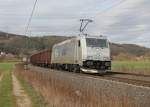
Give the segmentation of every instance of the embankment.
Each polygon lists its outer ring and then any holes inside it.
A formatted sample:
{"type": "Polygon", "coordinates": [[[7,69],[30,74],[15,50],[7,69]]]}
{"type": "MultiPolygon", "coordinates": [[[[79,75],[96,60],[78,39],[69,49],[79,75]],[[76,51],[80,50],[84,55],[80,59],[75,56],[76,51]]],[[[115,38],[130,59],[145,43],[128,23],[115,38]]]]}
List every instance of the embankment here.
{"type": "Polygon", "coordinates": [[[89,76],[81,76],[80,74],[76,74],[65,72],[56,71],[48,69],[45,69],[37,67],[29,66],[30,69],[26,70],[23,69],[23,65],[16,65],[15,74],[18,76],[23,78],[33,86],[36,90],[42,94],[49,103],[49,104],[54,106],[55,107],[150,107],[150,88],[148,87],[137,86],[125,83],[117,82],[109,80],[107,80],[99,78],[93,78],[89,76]]]}

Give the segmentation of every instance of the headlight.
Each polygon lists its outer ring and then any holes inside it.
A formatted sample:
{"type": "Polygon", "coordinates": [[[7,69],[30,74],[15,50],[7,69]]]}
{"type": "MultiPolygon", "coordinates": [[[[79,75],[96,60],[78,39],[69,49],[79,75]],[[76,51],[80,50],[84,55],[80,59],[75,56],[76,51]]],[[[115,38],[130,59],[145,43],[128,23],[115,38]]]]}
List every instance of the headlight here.
{"type": "Polygon", "coordinates": [[[105,66],[110,66],[110,62],[105,62],[105,66]]]}

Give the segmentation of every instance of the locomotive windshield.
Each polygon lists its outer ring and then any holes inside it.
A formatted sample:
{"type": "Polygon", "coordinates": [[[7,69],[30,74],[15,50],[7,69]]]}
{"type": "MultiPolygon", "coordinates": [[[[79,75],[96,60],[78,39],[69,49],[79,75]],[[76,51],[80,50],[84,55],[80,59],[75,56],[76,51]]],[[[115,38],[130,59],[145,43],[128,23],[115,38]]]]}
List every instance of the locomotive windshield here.
{"type": "Polygon", "coordinates": [[[86,41],[87,47],[98,47],[107,48],[108,47],[107,40],[106,39],[102,39],[90,38],[86,38],[86,41]]]}

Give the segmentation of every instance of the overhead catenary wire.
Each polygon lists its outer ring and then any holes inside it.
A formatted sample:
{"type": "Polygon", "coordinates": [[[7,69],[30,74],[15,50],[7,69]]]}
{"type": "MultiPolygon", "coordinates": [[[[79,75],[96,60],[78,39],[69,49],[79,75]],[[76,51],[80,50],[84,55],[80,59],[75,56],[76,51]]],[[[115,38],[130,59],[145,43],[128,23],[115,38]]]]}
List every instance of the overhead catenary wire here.
{"type": "Polygon", "coordinates": [[[95,15],[93,16],[88,19],[83,19],[79,21],[81,21],[80,32],[81,33],[82,31],[82,34],[84,30],[87,26],[89,22],[93,21],[93,20],[97,15],[98,14],[109,10],[115,7],[120,5],[121,4],[127,0],[120,0],[120,1],[109,7],[104,10],[99,12],[95,15]],[[83,28],[83,23],[86,22],[84,26],[83,28]]]}
{"type": "MultiPolygon", "coordinates": [[[[99,12],[97,12],[97,14],[92,17],[97,17],[95,16],[105,12],[111,10],[109,9],[115,8],[122,4],[122,3],[126,1],[127,0],[120,0],[119,2],[113,3],[113,5],[99,12]]],[[[30,25],[31,21],[33,17],[36,6],[36,5],[38,1],[39,0],[35,0],[33,8],[29,19],[26,27],[25,34],[28,32],[30,25]]],[[[48,28],[46,27],[40,27],[43,28],[48,28]]],[[[148,41],[143,41],[146,42],[150,42],[148,41]]],[[[35,26],[35,28],[36,28],[36,27],[35,26]]],[[[49,31],[48,30],[48,32],[49,32],[49,31]]]]}
{"type": "Polygon", "coordinates": [[[31,14],[27,23],[25,30],[25,36],[27,34],[30,24],[32,20],[33,16],[36,6],[36,5],[38,1],[39,0],[35,0],[32,11],[31,10],[31,14]]]}
{"type": "MultiPolygon", "coordinates": [[[[36,5],[38,1],[39,0],[35,0],[33,8],[29,19],[27,25],[25,29],[25,35],[26,35],[29,29],[31,21],[33,17],[34,12],[36,7],[36,5]]],[[[122,0],[116,3],[113,3],[115,4],[100,12],[100,13],[108,10],[115,7],[117,5],[119,5],[123,2],[127,0],[122,0]]],[[[97,15],[93,16],[94,17],[97,15]]],[[[99,12],[98,13],[99,15],[99,12]]]]}
{"type": "Polygon", "coordinates": [[[107,8],[102,11],[95,13],[97,14],[92,17],[93,18],[97,17],[96,16],[101,14],[105,12],[111,10],[109,9],[115,8],[125,2],[127,0],[120,0],[119,2],[115,3],[111,6],[107,8]]]}

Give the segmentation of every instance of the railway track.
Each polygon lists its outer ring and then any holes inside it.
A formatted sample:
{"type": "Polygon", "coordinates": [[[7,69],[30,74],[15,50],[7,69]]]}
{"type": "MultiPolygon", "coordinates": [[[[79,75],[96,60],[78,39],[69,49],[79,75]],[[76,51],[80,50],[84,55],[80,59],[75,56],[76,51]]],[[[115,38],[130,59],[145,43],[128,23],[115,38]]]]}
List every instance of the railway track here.
{"type": "MultiPolygon", "coordinates": [[[[113,81],[122,82],[130,84],[139,86],[150,87],[150,76],[148,75],[143,75],[130,73],[126,73],[112,72],[108,72],[108,73],[103,75],[93,74],[77,73],[70,72],[64,71],[63,70],[62,72],[78,76],[87,76],[92,78],[101,79],[111,80],[113,81]]],[[[30,68],[38,71],[44,71],[49,72],[50,70],[51,69],[47,68],[38,67],[30,65],[30,68]]],[[[61,71],[56,70],[52,70],[54,71],[61,72],[61,71]]]]}
{"type": "Polygon", "coordinates": [[[114,75],[110,76],[104,76],[105,79],[110,79],[114,81],[124,82],[130,84],[141,86],[150,87],[150,76],[148,81],[148,77],[145,77],[141,76],[143,77],[137,76],[137,77],[134,75],[114,75]]]}
{"type": "Polygon", "coordinates": [[[148,75],[133,74],[127,73],[112,72],[108,72],[108,73],[103,75],[93,74],[95,75],[91,74],[93,75],[89,74],[81,74],[84,76],[89,76],[93,78],[97,78],[109,80],[120,82],[126,83],[139,86],[150,87],[150,76],[148,75]]]}

